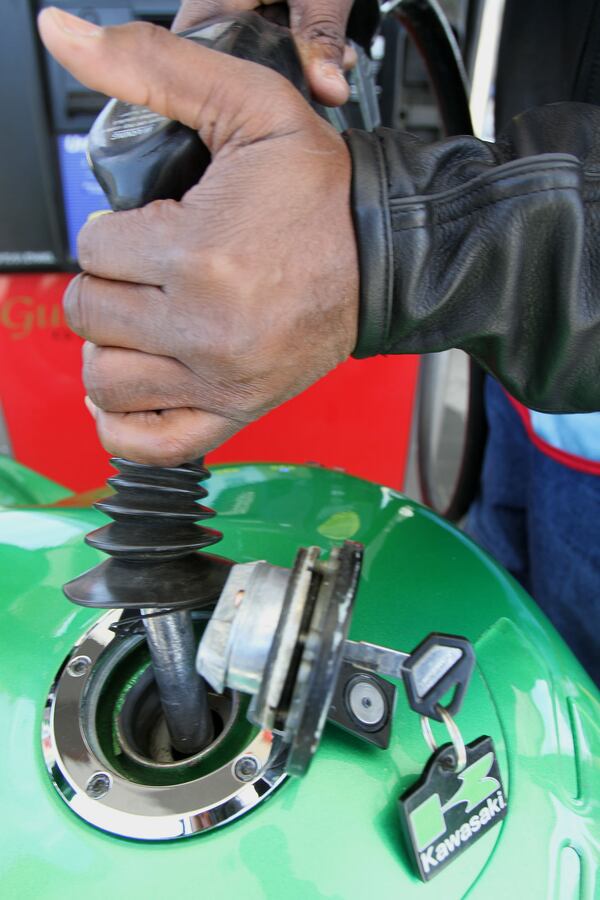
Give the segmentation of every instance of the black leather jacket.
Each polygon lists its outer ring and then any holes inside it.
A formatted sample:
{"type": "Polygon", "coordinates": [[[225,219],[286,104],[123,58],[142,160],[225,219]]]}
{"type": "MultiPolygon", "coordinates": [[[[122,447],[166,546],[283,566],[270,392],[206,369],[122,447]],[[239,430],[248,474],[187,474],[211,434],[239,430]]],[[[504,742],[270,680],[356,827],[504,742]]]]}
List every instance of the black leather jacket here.
{"type": "MultiPolygon", "coordinates": [[[[510,393],[532,408],[554,412],[600,410],[600,108],[584,103],[557,103],[530,110],[511,120],[494,145],[463,136],[428,146],[407,133],[381,129],[372,134],[356,131],[346,134],[353,161],[352,203],[358,240],[361,286],[359,337],[354,356],[362,357],[385,353],[423,353],[457,347],[466,350],[501,381],[510,393]]],[[[600,39],[593,48],[587,43],[565,68],[579,77],[587,64],[592,74],[600,39]]],[[[544,0],[545,15],[568,4],[544,0]]],[[[600,3],[581,0],[581,11],[595,12],[600,3]]]]}

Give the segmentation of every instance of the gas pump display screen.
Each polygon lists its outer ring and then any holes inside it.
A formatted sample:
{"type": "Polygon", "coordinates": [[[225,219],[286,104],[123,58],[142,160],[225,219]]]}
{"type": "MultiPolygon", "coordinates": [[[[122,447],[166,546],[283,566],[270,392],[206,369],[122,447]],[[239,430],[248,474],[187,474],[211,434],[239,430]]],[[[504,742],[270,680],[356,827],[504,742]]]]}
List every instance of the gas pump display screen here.
{"type": "Polygon", "coordinates": [[[92,172],[86,159],[87,135],[77,134],[58,135],[58,151],[63,190],[64,207],[69,253],[73,259],[77,259],[77,235],[91,213],[109,208],[105,195],[92,172]]]}

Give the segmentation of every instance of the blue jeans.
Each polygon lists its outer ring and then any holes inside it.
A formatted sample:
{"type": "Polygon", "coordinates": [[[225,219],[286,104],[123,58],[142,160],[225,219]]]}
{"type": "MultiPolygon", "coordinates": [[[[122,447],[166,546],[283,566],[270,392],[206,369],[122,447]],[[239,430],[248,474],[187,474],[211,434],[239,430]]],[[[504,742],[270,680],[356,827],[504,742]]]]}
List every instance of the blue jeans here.
{"type": "Polygon", "coordinates": [[[486,408],[489,430],[479,494],[469,512],[465,531],[503,565],[530,593],[595,681],[600,687],[600,477],[566,467],[537,449],[528,438],[519,416],[498,384],[488,377],[486,387],[486,408]]]}

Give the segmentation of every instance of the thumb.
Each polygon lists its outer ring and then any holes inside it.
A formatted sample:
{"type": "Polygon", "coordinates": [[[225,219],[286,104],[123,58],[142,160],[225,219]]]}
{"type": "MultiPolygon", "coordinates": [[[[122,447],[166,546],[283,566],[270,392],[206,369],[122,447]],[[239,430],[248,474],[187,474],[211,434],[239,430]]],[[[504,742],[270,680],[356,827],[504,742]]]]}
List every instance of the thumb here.
{"type": "Polygon", "coordinates": [[[347,23],[353,0],[290,0],[290,25],[303,62],[305,72],[311,88],[317,99],[326,105],[333,106],[341,105],[347,101],[349,94],[349,87],[343,73],[343,65],[347,23]]]}
{"type": "Polygon", "coordinates": [[[173,34],[163,28],[141,22],[103,28],[53,7],[47,7],[37,17],[40,35],[48,51],[81,82],[90,88],[129,103],[145,106],[154,112],[178,121],[198,131],[211,152],[216,154],[235,133],[237,139],[247,142],[275,133],[274,124],[283,124],[304,100],[282,76],[259,65],[225,55],[173,34]],[[265,103],[265,91],[270,95],[265,103]]]}

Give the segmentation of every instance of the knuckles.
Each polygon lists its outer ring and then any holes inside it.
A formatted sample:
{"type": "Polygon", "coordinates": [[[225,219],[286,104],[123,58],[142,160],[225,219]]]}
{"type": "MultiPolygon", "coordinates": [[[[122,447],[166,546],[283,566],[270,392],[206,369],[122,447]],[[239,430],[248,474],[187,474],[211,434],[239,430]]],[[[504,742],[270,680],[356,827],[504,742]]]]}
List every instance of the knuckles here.
{"type": "Polygon", "coordinates": [[[87,394],[93,403],[99,408],[106,411],[115,408],[117,397],[119,392],[117,384],[116,372],[104,363],[105,354],[102,348],[86,341],[82,349],[83,364],[82,375],[87,394]]]}
{"type": "Polygon", "coordinates": [[[327,46],[341,53],[345,45],[345,15],[336,15],[318,8],[310,13],[302,24],[301,29],[302,39],[310,43],[315,43],[327,46]]]}
{"type": "Polygon", "coordinates": [[[168,40],[173,36],[164,28],[153,24],[147,21],[136,21],[123,26],[122,33],[130,32],[134,34],[135,46],[137,52],[144,55],[149,52],[161,51],[161,47],[168,46],[168,40]]]}
{"type": "MultiPolygon", "coordinates": [[[[105,348],[86,342],[83,347],[83,360],[82,377],[87,394],[96,407],[107,412],[117,412],[132,411],[145,398],[155,398],[157,391],[160,392],[160,384],[158,380],[149,383],[147,378],[140,378],[135,371],[129,370],[123,373],[122,368],[115,364],[112,348],[105,348]]],[[[157,406],[162,405],[158,401],[157,406]]]]}
{"type": "Polygon", "coordinates": [[[79,264],[82,269],[88,271],[94,271],[98,254],[99,241],[98,238],[98,222],[94,221],[90,221],[85,224],[80,231],[77,237],[77,255],[79,264]]]}
{"type": "Polygon", "coordinates": [[[63,297],[63,308],[67,324],[71,330],[80,336],[84,336],[85,327],[84,323],[85,321],[83,309],[83,295],[86,276],[82,273],[71,280],[67,288],[63,297]]]}
{"type": "Polygon", "coordinates": [[[97,336],[97,329],[94,324],[102,321],[103,316],[108,314],[101,294],[98,289],[100,285],[99,279],[81,272],[69,284],[63,297],[63,310],[68,327],[76,334],[85,339],[93,341],[97,336]]]}
{"type": "Polygon", "coordinates": [[[77,244],[79,265],[85,272],[103,277],[118,279],[133,267],[136,271],[148,269],[158,281],[166,269],[180,230],[180,205],[176,200],[165,199],[154,201],[140,208],[102,215],[86,223],[78,234],[77,244]]]}

